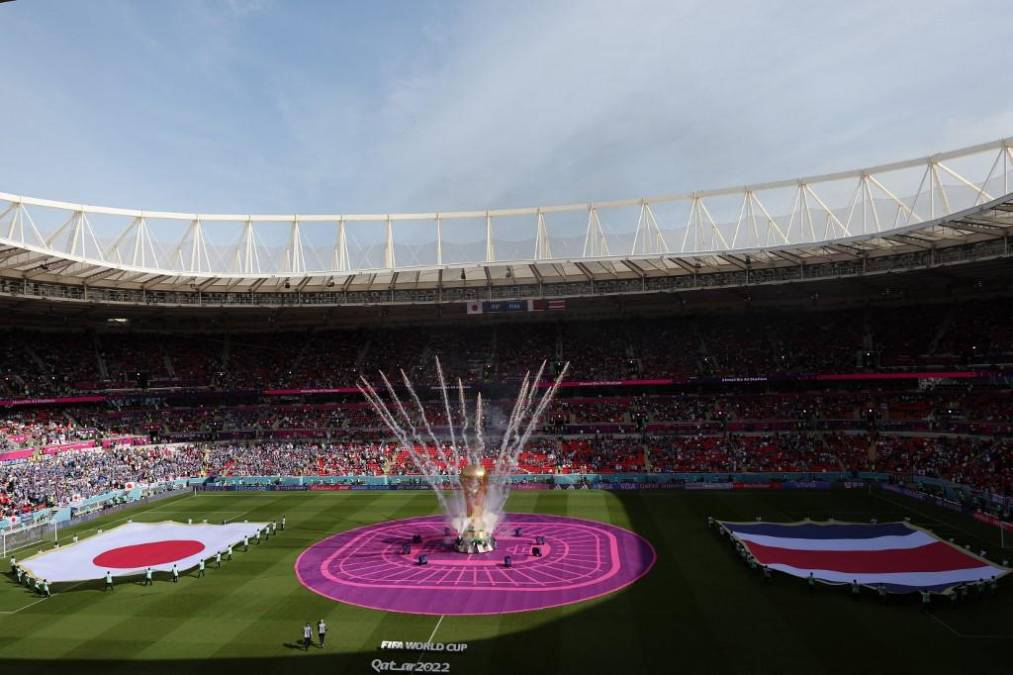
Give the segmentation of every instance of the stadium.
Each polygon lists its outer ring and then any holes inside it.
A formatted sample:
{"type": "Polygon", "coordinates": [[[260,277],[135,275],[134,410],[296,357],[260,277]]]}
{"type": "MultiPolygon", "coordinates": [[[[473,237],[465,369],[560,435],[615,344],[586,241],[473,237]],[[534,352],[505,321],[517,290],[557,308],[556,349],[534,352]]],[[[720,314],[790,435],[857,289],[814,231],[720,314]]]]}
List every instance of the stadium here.
{"type": "Polygon", "coordinates": [[[259,213],[170,211],[0,192],[0,663],[10,673],[345,672],[1002,672],[1009,667],[1013,596],[1013,136],[938,152],[931,137],[918,157],[788,179],[624,199],[448,211],[259,213]]]}

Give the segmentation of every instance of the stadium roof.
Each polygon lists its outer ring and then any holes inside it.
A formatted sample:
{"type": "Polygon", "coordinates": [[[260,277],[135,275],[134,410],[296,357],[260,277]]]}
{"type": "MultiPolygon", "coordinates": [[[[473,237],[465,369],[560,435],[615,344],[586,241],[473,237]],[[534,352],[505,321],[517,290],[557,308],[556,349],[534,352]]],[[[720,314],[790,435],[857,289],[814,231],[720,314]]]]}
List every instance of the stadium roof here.
{"type": "Polygon", "coordinates": [[[430,302],[546,295],[547,286],[560,285],[553,294],[567,295],[566,288],[591,287],[594,294],[617,292],[797,280],[826,267],[872,272],[896,269],[892,261],[914,259],[928,265],[957,262],[968,246],[977,247],[972,259],[1009,255],[1009,235],[1013,222],[1013,137],[940,154],[852,171],[724,189],[595,203],[442,213],[283,215],[197,214],[90,206],[0,193],[0,293],[32,294],[29,289],[56,283],[82,289],[65,297],[116,300],[100,293],[112,288],[141,294],[121,297],[122,302],[152,302],[147,293],[197,294],[197,305],[224,294],[320,294],[315,304],[347,304],[351,293],[367,302],[430,302]]]}

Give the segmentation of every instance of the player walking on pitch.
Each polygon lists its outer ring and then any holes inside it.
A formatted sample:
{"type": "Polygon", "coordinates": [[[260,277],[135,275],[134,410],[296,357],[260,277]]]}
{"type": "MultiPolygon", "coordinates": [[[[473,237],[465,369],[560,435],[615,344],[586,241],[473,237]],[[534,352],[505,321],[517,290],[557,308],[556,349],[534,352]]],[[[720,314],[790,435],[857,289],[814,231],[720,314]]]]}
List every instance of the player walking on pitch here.
{"type": "Polygon", "coordinates": [[[323,648],[325,644],[327,629],[326,624],[322,618],[318,622],[317,630],[320,647],[323,648]]]}
{"type": "Polygon", "coordinates": [[[304,626],[303,633],[303,641],[304,651],[308,651],[309,648],[312,643],[312,629],[311,624],[307,622],[304,626]]]}

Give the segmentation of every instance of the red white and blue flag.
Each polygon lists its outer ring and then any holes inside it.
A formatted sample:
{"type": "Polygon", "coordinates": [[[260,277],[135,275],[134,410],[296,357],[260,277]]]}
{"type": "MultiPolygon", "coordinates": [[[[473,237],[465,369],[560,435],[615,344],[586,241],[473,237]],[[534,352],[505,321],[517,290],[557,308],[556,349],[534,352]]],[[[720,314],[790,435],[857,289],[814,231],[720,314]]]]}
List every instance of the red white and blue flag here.
{"type": "Polygon", "coordinates": [[[921,591],[946,592],[959,584],[997,579],[1011,571],[944,540],[930,532],[905,522],[870,524],[801,521],[796,523],[740,522],[721,522],[721,526],[745,547],[759,564],[797,577],[808,578],[810,574],[818,581],[835,584],[857,582],[862,586],[884,587],[889,592],[900,593],[921,591]]]}

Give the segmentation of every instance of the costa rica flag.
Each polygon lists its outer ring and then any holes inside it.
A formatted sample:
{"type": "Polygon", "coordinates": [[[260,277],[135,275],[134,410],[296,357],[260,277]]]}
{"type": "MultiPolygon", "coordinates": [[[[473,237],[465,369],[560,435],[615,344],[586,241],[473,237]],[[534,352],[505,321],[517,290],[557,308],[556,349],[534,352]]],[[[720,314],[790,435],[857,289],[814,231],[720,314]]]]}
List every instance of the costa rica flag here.
{"type": "Polygon", "coordinates": [[[959,584],[1002,577],[1011,571],[940,538],[931,532],[905,522],[874,524],[805,521],[789,523],[719,521],[720,526],[744,546],[758,563],[796,577],[808,578],[810,574],[818,581],[834,584],[858,583],[865,586],[882,587],[896,594],[923,590],[946,593],[959,584]]]}

